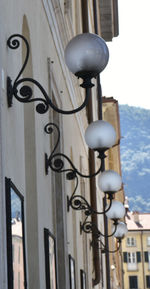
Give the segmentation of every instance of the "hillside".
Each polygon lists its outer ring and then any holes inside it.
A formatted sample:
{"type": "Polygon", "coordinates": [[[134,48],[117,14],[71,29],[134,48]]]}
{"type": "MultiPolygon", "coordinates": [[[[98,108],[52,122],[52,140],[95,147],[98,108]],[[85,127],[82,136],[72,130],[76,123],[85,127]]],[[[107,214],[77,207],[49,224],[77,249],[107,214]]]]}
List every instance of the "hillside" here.
{"type": "Polygon", "coordinates": [[[131,107],[127,105],[119,105],[120,116],[121,136],[121,159],[123,180],[125,193],[129,197],[129,202],[130,210],[136,210],[142,212],[150,212],[150,110],[135,107],[131,107]]]}

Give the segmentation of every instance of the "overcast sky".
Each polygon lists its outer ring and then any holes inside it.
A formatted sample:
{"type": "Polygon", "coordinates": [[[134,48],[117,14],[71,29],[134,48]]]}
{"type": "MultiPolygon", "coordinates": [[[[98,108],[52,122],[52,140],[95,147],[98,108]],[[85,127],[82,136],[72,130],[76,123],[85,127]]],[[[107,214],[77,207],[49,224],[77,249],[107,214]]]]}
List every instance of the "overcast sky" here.
{"type": "Polygon", "coordinates": [[[119,104],[127,104],[133,106],[137,106],[145,108],[150,109],[150,0],[118,0],[119,8],[119,37],[114,38],[112,42],[108,44],[110,54],[110,58],[107,66],[101,74],[101,80],[103,95],[108,97],[112,96],[119,101],[119,104]]]}

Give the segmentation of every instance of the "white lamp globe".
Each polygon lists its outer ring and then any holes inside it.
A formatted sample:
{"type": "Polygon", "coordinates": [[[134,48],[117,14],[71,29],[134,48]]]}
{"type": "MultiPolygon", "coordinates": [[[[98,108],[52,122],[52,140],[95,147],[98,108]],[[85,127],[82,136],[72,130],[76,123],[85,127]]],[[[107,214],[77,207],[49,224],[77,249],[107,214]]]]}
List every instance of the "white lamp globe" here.
{"type": "MultiPolygon", "coordinates": [[[[112,203],[110,209],[106,212],[106,216],[110,219],[114,220],[123,218],[125,215],[125,210],[124,206],[121,202],[116,200],[112,200],[112,203]]],[[[107,209],[109,205],[107,205],[106,207],[106,211],[107,209]]]]}
{"type": "Polygon", "coordinates": [[[109,123],[103,120],[99,120],[92,122],[87,128],[85,132],[85,140],[89,148],[97,150],[105,150],[113,146],[116,142],[116,133],[114,127],[109,123]]]}
{"type": "MultiPolygon", "coordinates": [[[[119,222],[117,226],[116,233],[115,231],[114,237],[116,237],[118,239],[123,239],[127,233],[128,232],[127,225],[123,222],[119,222]]],[[[115,230],[115,226],[113,226],[113,230],[115,230]]]]}
{"type": "Polygon", "coordinates": [[[107,170],[103,172],[99,175],[98,182],[98,184],[101,191],[105,193],[114,193],[119,190],[120,190],[120,189],[122,185],[122,180],[120,175],[116,172],[112,170],[107,170]]]}
{"type": "Polygon", "coordinates": [[[89,33],[84,33],[76,36],[69,42],[65,50],[65,60],[66,64],[71,72],[77,76],[83,78],[87,75],[91,77],[91,78],[96,76],[98,74],[104,69],[108,62],[109,57],[109,53],[108,48],[105,42],[102,38],[95,34],[89,33]]]}

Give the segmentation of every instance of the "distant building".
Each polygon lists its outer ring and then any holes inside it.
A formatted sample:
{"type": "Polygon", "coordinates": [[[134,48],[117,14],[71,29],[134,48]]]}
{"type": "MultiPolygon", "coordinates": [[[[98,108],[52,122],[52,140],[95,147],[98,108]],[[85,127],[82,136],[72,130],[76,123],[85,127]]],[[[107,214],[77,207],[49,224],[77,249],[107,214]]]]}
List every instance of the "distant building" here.
{"type": "Polygon", "coordinates": [[[23,271],[23,248],[22,229],[22,222],[20,218],[13,218],[12,221],[12,239],[13,263],[13,273],[14,283],[14,287],[17,288],[23,289],[24,288],[23,284],[24,280],[23,271]]]}
{"type": "MultiPolygon", "coordinates": [[[[116,172],[121,175],[120,151],[120,140],[121,136],[120,129],[120,119],[119,114],[118,101],[112,97],[103,97],[103,119],[107,121],[113,125],[117,134],[117,138],[115,146],[110,149],[107,156],[105,163],[105,169],[117,171],[116,172]]],[[[118,289],[123,288],[122,271],[122,257],[119,251],[109,254],[110,272],[110,276],[111,288],[114,289],[118,289]]],[[[116,193],[114,197],[115,199],[123,203],[125,202],[124,193],[123,187],[122,187],[119,192],[116,193]]],[[[110,250],[114,250],[115,249],[117,245],[116,240],[115,238],[108,238],[109,240],[109,246],[110,250]]],[[[111,224],[111,222],[108,223],[108,229],[110,233],[112,229],[111,224]]]]}
{"type": "Polygon", "coordinates": [[[124,287],[124,289],[143,289],[150,288],[150,214],[146,213],[131,212],[127,211],[126,221],[128,229],[128,233],[126,237],[122,242],[123,262],[124,287]]]}

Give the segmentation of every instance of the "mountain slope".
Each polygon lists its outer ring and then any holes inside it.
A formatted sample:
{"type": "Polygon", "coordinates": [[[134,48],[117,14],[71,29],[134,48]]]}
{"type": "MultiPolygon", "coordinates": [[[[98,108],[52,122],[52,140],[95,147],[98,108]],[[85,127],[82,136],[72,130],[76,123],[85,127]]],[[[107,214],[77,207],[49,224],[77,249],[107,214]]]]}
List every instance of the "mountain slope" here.
{"type": "Polygon", "coordinates": [[[120,113],[121,139],[121,159],[123,180],[125,192],[129,199],[130,210],[136,210],[142,212],[150,212],[150,110],[135,107],[131,107],[127,105],[120,105],[119,109],[120,113]]]}

